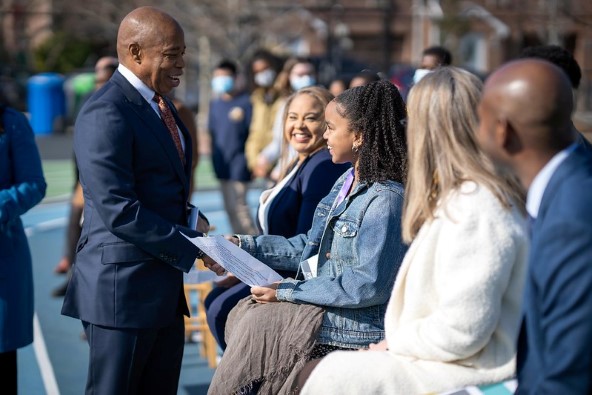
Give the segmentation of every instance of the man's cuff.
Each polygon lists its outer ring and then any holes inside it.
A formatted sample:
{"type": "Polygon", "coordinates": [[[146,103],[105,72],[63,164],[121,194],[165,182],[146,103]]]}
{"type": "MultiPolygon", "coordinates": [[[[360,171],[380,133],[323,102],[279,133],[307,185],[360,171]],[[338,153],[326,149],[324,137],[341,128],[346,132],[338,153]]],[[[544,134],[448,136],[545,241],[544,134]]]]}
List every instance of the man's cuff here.
{"type": "Polygon", "coordinates": [[[206,254],[202,251],[200,249],[196,250],[198,251],[197,254],[196,259],[202,259],[206,254]]]}

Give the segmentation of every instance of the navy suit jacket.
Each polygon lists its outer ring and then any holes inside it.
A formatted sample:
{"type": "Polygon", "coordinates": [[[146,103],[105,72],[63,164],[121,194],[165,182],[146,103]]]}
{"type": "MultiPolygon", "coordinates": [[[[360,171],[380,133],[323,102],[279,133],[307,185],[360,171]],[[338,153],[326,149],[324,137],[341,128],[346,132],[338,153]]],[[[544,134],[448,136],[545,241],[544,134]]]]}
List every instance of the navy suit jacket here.
{"type": "Polygon", "coordinates": [[[74,149],[85,199],[83,224],[73,271],[61,313],[93,324],[119,328],[154,328],[169,325],[178,312],[189,314],[183,291],[183,271],[188,272],[200,251],[179,232],[187,224],[187,206],[192,148],[190,135],[178,117],[172,102],[168,102],[185,139],[186,166],[182,164],[168,130],[157,114],[140,93],[117,71],[106,85],[90,97],[81,110],[75,124],[74,149]]]}
{"type": "Polygon", "coordinates": [[[592,394],[592,152],[581,144],[557,169],[550,180],[543,196],[538,214],[532,230],[532,239],[524,303],[524,318],[518,344],[518,394],[557,395],[592,394]]]}

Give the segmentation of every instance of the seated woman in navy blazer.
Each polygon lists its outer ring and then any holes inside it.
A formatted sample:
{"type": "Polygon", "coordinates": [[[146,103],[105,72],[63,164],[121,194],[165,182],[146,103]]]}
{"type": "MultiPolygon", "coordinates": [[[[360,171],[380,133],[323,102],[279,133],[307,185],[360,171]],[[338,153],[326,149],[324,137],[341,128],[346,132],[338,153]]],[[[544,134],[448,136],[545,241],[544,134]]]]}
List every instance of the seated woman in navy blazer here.
{"type": "MultiPolygon", "coordinates": [[[[262,234],[280,235],[288,238],[308,231],[312,224],[313,214],[320,200],[328,194],[335,181],[349,168],[351,164],[333,164],[323,136],[326,126],[324,117],[325,107],[333,98],[329,91],[321,87],[308,87],[298,91],[287,99],[284,116],[284,142],[292,147],[297,153],[297,158],[283,166],[282,176],[274,187],[262,193],[257,215],[257,224],[262,234]]],[[[225,350],[224,332],[226,321],[229,312],[241,299],[250,295],[250,287],[230,276],[217,284],[207,297],[205,303],[208,324],[220,347],[225,350]]],[[[283,275],[295,275],[288,273],[279,273],[283,275]]]]}

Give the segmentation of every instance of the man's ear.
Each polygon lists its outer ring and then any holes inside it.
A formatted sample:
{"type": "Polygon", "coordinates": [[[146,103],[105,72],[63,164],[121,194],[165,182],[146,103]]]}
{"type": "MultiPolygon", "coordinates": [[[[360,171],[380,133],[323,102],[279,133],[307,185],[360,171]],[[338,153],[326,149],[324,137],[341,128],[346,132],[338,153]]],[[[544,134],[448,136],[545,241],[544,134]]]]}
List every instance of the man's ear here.
{"type": "Polygon", "coordinates": [[[515,155],[522,150],[522,143],[519,135],[516,130],[508,119],[504,118],[499,118],[496,123],[496,143],[498,147],[502,148],[505,153],[511,156],[515,155]]]}
{"type": "Polygon", "coordinates": [[[141,64],[143,55],[142,50],[139,44],[137,43],[131,43],[128,47],[128,51],[134,63],[141,64]]]}

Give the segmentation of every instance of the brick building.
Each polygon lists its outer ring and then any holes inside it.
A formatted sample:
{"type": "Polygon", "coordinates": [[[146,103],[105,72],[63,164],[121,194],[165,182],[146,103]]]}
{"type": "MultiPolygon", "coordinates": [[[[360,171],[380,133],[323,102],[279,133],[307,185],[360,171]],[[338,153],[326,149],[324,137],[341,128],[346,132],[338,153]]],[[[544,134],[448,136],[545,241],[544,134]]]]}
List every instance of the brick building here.
{"type": "Polygon", "coordinates": [[[327,23],[329,34],[327,39],[310,48],[313,53],[335,52],[340,56],[351,57],[386,72],[394,64],[416,64],[419,60],[421,51],[429,45],[441,44],[452,50],[455,65],[464,66],[485,74],[517,55],[525,46],[541,44],[557,44],[571,50],[581,67],[583,75],[578,107],[592,111],[592,2],[585,0],[560,1],[556,0],[479,0],[471,1],[449,0],[330,0],[326,1],[302,0],[301,5],[327,23]]]}

